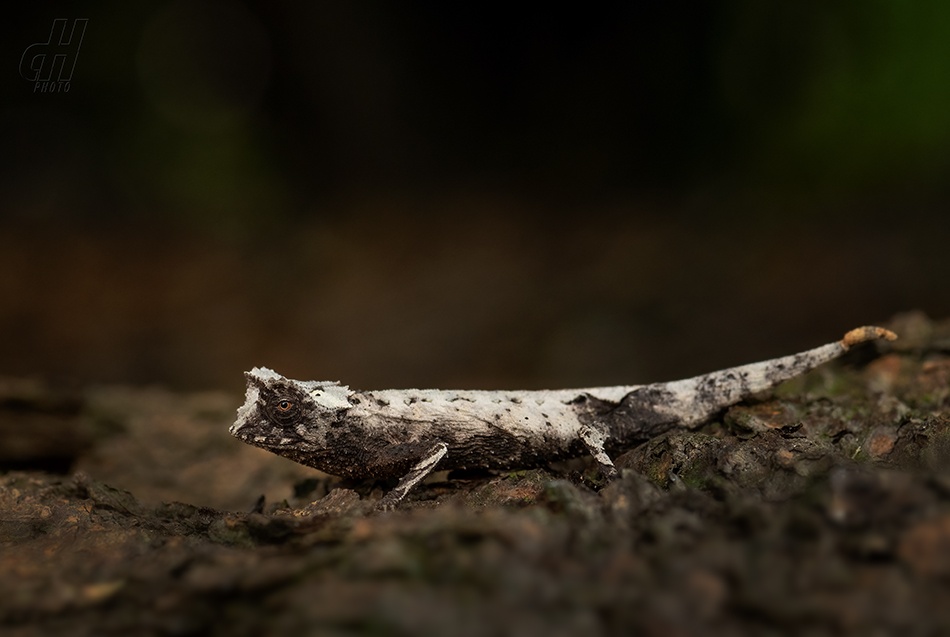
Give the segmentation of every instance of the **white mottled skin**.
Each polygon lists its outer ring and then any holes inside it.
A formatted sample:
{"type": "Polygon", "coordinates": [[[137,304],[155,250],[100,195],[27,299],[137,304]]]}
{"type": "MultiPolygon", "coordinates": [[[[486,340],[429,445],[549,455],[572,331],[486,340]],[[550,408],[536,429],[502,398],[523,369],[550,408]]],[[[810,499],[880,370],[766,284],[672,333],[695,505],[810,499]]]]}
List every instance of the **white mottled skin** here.
{"type": "MultiPolygon", "coordinates": [[[[447,422],[499,427],[516,436],[529,438],[538,433],[538,422],[550,422],[552,426],[546,430],[567,443],[577,439],[580,423],[572,402],[584,394],[608,402],[620,402],[628,393],[649,385],[614,386],[561,390],[516,390],[512,391],[413,389],[357,392],[335,382],[292,381],[303,387],[316,403],[330,410],[349,408],[349,414],[367,422],[399,421],[405,426],[406,421],[420,423],[447,422]],[[353,398],[360,400],[355,406],[350,402],[353,398]],[[497,420],[491,418],[495,413],[501,417],[497,420]]],[[[702,422],[713,414],[751,394],[775,386],[775,376],[770,380],[765,374],[779,365],[789,366],[794,356],[789,356],[729,369],[722,372],[747,373],[747,391],[737,392],[725,402],[719,402],[714,405],[698,405],[695,400],[697,383],[707,375],[650,386],[664,388],[672,393],[673,401],[656,408],[676,417],[686,426],[702,422]]],[[[835,342],[809,351],[817,364],[831,360],[845,351],[841,343],[835,342]]],[[[245,405],[241,407],[232,434],[240,430],[245,417],[258,398],[258,389],[249,387],[245,405]]],[[[250,373],[262,379],[284,379],[268,368],[254,368],[250,373]]],[[[788,378],[801,373],[795,370],[788,378]]]]}
{"type": "MultiPolygon", "coordinates": [[[[386,447],[438,442],[441,447],[428,465],[420,455],[415,482],[425,475],[418,468],[482,466],[496,468],[519,468],[517,463],[538,462],[576,452],[581,441],[603,465],[611,462],[602,449],[608,438],[614,447],[630,444],[662,428],[697,426],[727,407],[841,355],[856,343],[877,338],[892,340],[897,336],[881,328],[865,327],[850,331],[842,340],[790,356],[732,368],[683,380],[657,384],[540,391],[392,390],[357,392],[335,382],[292,381],[267,368],[255,368],[249,373],[246,403],[239,409],[231,433],[239,438],[300,462],[324,468],[328,437],[339,434],[340,422],[345,419],[348,435],[366,440],[376,454],[385,454],[386,447]],[[313,400],[316,409],[308,421],[282,425],[270,421],[264,410],[258,408],[262,396],[255,383],[268,387],[281,384],[293,386],[313,400]],[[598,412],[594,407],[607,410],[614,422],[603,426],[594,420],[598,412]],[[653,422],[627,422],[638,415],[653,422]],[[293,440],[288,427],[300,437],[293,440]]],[[[357,446],[361,440],[348,440],[357,446]]]]}

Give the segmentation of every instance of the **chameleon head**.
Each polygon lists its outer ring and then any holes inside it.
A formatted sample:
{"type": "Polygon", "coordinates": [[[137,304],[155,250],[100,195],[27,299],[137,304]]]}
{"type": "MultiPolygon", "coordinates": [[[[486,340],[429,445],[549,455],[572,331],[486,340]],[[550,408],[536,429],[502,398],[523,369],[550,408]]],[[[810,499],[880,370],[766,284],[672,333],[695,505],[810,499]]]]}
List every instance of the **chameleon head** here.
{"type": "Polygon", "coordinates": [[[333,382],[305,382],[288,379],[267,368],[255,368],[246,373],[246,402],[237,410],[237,419],[230,429],[231,434],[247,443],[281,454],[285,450],[302,451],[326,448],[326,429],[339,421],[350,406],[349,397],[353,393],[346,387],[333,382]]]}

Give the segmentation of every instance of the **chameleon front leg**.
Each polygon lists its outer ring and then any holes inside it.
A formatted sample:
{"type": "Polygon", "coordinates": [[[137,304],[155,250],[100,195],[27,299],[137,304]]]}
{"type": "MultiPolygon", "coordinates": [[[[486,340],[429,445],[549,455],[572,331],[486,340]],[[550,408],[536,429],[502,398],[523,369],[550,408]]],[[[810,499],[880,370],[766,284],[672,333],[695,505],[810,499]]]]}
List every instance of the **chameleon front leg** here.
{"type": "Polygon", "coordinates": [[[591,455],[598,464],[605,478],[609,481],[616,477],[618,472],[612,461],[604,449],[604,445],[608,437],[606,433],[606,427],[601,423],[595,423],[595,426],[585,425],[579,430],[579,437],[591,455]]]}
{"type": "Polygon", "coordinates": [[[430,474],[447,453],[449,447],[443,442],[438,442],[427,450],[420,461],[404,476],[400,480],[396,487],[377,502],[376,510],[392,510],[404,498],[407,493],[430,474]]]}

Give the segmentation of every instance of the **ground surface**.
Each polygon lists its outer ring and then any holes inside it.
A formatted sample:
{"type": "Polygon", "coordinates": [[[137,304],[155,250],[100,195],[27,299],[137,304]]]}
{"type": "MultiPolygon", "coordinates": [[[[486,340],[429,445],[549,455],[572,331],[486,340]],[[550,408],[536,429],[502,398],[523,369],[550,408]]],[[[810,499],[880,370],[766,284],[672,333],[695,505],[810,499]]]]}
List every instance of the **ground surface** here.
{"type": "Polygon", "coordinates": [[[603,489],[584,461],[547,470],[483,476],[438,476],[393,513],[371,511],[383,485],[348,485],[247,446],[226,435],[241,397],[116,388],[64,393],[32,381],[0,382],[0,460],[7,471],[0,476],[0,626],[4,635],[351,635],[594,635],[943,634],[950,630],[950,325],[910,313],[887,325],[902,337],[898,343],[872,346],[732,409],[696,432],[671,432],[617,458],[623,476],[603,489]]]}

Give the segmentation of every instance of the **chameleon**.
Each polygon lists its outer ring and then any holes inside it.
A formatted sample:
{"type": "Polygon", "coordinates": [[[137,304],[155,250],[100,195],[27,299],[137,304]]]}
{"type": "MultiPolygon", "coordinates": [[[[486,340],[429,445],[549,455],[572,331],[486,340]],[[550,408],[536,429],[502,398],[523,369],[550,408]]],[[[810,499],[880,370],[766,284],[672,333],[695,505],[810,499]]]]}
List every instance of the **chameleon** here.
{"type": "Polygon", "coordinates": [[[301,381],[286,378],[266,367],[256,367],[246,374],[246,397],[229,432],[242,441],[327,473],[351,479],[398,478],[397,486],[375,503],[379,509],[392,509],[418,484],[435,470],[466,469],[510,470],[543,467],[554,461],[591,454],[608,481],[618,473],[610,457],[674,428],[697,428],[731,405],[840,356],[856,344],[877,339],[895,340],[898,336],[884,328],[867,326],[850,330],[841,340],[793,355],[735,367],[677,381],[639,385],[557,390],[506,391],[417,389],[369,391],[356,391],[337,382],[301,381]]]}

